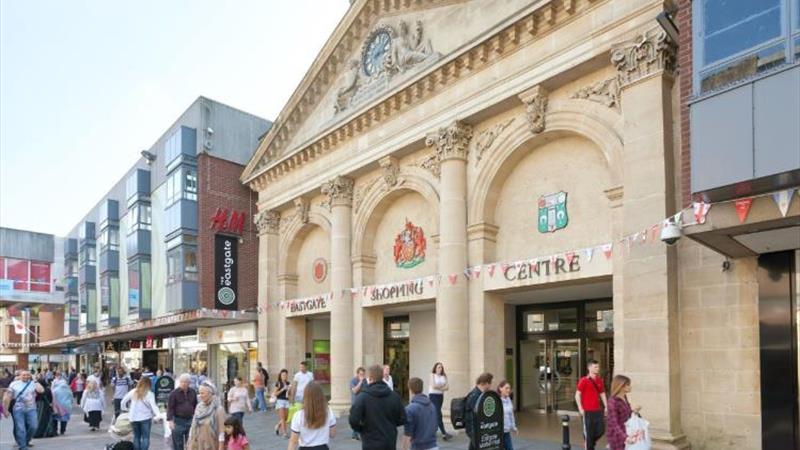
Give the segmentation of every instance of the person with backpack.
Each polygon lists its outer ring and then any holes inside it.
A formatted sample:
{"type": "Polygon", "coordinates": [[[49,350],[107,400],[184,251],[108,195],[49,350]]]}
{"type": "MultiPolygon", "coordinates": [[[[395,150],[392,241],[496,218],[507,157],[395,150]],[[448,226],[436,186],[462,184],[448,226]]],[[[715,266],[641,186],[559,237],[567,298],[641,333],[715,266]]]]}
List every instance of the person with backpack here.
{"type": "Polygon", "coordinates": [[[602,377],[600,375],[600,366],[598,361],[592,359],[587,362],[588,375],[581,378],[578,383],[575,395],[575,399],[580,413],[583,418],[583,430],[586,446],[586,450],[595,450],[596,442],[604,435],[604,416],[607,409],[607,400],[602,377]]]}
{"type": "Polygon", "coordinates": [[[436,409],[434,405],[428,397],[422,393],[423,389],[423,383],[421,379],[414,377],[409,380],[408,385],[410,401],[405,410],[407,420],[404,427],[403,450],[434,450],[438,448],[437,445],[436,435],[438,423],[436,409]]]}
{"type": "Polygon", "coordinates": [[[493,380],[493,375],[489,372],[480,374],[476,380],[476,385],[467,395],[464,402],[465,409],[463,414],[466,432],[470,440],[470,449],[475,449],[477,447],[474,441],[475,435],[475,431],[474,427],[475,417],[474,411],[481,394],[491,389],[491,384],[493,380]]]}
{"type": "Polygon", "coordinates": [[[406,424],[406,414],[400,396],[389,388],[383,379],[383,368],[379,365],[373,365],[368,370],[368,385],[356,395],[355,401],[350,410],[349,421],[351,428],[361,434],[362,450],[395,450],[397,441],[397,427],[406,424]]]}
{"type": "Polygon", "coordinates": [[[27,450],[36,430],[38,427],[38,420],[36,404],[36,393],[40,394],[44,393],[44,387],[38,382],[33,380],[31,372],[27,370],[22,370],[19,379],[12,382],[5,394],[6,400],[13,403],[10,407],[14,423],[14,436],[19,450],[27,450]]]}
{"type": "Polygon", "coordinates": [[[115,376],[111,378],[111,383],[114,388],[113,400],[114,406],[114,417],[117,418],[121,412],[121,401],[133,386],[133,380],[127,375],[122,367],[117,367],[115,376]]]}

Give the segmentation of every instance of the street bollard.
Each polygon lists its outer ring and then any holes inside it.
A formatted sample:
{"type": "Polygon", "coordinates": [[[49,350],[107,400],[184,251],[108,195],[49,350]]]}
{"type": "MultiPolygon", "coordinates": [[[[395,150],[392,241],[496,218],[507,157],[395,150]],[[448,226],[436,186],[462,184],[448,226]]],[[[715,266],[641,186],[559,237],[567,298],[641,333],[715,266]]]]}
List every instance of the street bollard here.
{"type": "Polygon", "coordinates": [[[562,432],[562,443],[561,450],[571,450],[570,439],[569,423],[570,417],[566,415],[561,416],[562,432]]]}

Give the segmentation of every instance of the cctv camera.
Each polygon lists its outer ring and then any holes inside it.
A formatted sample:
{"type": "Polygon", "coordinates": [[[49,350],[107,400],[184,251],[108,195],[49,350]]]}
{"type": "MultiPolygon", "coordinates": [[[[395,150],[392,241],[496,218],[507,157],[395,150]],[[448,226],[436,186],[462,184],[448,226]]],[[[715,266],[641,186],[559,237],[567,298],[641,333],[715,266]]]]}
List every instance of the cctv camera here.
{"type": "Polygon", "coordinates": [[[682,237],[681,226],[673,220],[668,220],[664,225],[661,231],[660,237],[661,241],[662,241],[668,245],[673,245],[682,237]]]}

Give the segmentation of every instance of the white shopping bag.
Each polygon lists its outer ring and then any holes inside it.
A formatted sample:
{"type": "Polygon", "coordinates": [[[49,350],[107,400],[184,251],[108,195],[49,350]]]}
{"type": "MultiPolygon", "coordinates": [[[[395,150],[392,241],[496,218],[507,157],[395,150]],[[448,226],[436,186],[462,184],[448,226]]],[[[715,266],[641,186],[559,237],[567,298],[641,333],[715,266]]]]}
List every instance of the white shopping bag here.
{"type": "Polygon", "coordinates": [[[626,444],[625,450],[651,450],[651,437],[649,433],[649,422],[647,421],[637,414],[632,414],[630,418],[625,422],[626,431],[629,441],[632,440],[635,442],[626,444]]]}
{"type": "Polygon", "coordinates": [[[173,450],[173,442],[171,437],[172,431],[169,425],[169,423],[166,419],[166,415],[162,413],[164,417],[161,417],[164,428],[163,438],[164,444],[164,450],[173,450]]]}

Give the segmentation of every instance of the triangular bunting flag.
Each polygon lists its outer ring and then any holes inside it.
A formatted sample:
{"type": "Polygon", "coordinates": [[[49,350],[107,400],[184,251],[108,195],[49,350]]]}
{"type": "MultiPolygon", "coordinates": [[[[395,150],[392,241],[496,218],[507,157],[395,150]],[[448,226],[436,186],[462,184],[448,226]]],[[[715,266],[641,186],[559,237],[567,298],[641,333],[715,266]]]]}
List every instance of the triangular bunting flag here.
{"type": "Polygon", "coordinates": [[[777,205],[781,213],[782,217],[786,217],[792,198],[795,189],[792,188],[777,192],[773,194],[773,199],[777,205]]]}
{"type": "Polygon", "coordinates": [[[491,264],[487,265],[487,272],[488,272],[490,277],[493,278],[495,271],[495,264],[491,264]]]}
{"type": "Polygon", "coordinates": [[[565,258],[567,261],[568,265],[570,265],[574,259],[575,257],[575,253],[573,252],[569,252],[565,253],[565,258]]]}
{"type": "Polygon", "coordinates": [[[735,201],[735,208],[741,224],[746,220],[746,219],[753,202],[753,198],[746,198],[740,199],[735,201]]]}
{"type": "Polygon", "coordinates": [[[610,259],[612,255],[613,247],[614,246],[611,243],[605,244],[601,247],[606,259],[610,259]]]}
{"type": "Polygon", "coordinates": [[[584,248],[584,253],[586,256],[587,261],[591,261],[593,256],[594,250],[594,248],[590,247],[585,249],[584,248]]]}
{"type": "Polygon", "coordinates": [[[454,285],[457,281],[458,274],[449,274],[448,277],[448,279],[451,285],[454,285]]]}
{"type": "Polygon", "coordinates": [[[697,224],[704,224],[709,210],[711,206],[709,203],[701,202],[693,202],[693,213],[695,220],[697,224]]]}
{"type": "Polygon", "coordinates": [[[481,271],[481,267],[482,266],[478,265],[472,268],[475,278],[479,278],[480,276],[481,271]]]}

